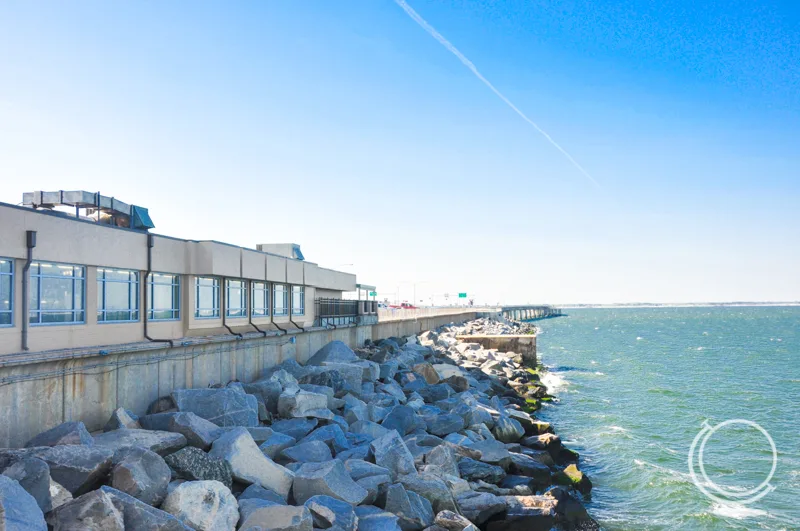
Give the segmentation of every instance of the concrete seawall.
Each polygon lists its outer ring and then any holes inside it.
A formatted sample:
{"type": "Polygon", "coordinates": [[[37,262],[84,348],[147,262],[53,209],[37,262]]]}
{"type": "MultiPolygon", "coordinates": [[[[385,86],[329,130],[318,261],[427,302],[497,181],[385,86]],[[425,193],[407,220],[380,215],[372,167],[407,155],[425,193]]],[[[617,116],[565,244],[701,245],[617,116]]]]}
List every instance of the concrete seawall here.
{"type": "Polygon", "coordinates": [[[291,358],[303,363],[321,347],[333,340],[340,340],[352,347],[362,346],[367,339],[376,340],[393,336],[406,336],[454,322],[459,323],[474,319],[483,312],[471,312],[378,323],[373,325],[341,327],[337,329],[309,329],[288,334],[263,337],[259,334],[247,334],[242,340],[229,335],[210,339],[204,342],[172,348],[158,343],[151,343],[111,347],[106,350],[88,349],[6,356],[0,360],[0,447],[19,447],[40,432],[67,421],[83,421],[89,431],[101,429],[116,408],[124,407],[139,415],[143,415],[151,402],[175,389],[204,387],[233,380],[249,382],[258,378],[264,370],[291,358]]]}
{"type": "Polygon", "coordinates": [[[495,349],[501,352],[512,352],[521,354],[525,365],[535,368],[538,364],[536,346],[536,335],[528,334],[530,335],[460,335],[455,337],[460,341],[467,343],[477,343],[486,349],[495,349]]]}

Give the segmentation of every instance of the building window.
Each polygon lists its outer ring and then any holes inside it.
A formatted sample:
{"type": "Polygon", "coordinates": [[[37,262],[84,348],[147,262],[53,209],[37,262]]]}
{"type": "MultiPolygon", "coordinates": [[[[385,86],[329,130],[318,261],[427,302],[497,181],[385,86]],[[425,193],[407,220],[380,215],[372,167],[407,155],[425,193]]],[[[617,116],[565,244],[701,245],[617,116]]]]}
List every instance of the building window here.
{"type": "Polygon", "coordinates": [[[157,273],[151,273],[147,279],[148,299],[148,319],[156,321],[161,320],[176,320],[180,319],[180,275],[157,273]]]}
{"type": "Polygon", "coordinates": [[[14,263],[12,259],[8,259],[0,258],[0,327],[5,326],[11,326],[13,323],[13,290],[14,286],[13,279],[13,267],[14,263]]]}
{"type": "Polygon", "coordinates": [[[97,318],[98,322],[118,322],[139,321],[139,273],[134,271],[104,268],[97,268],[97,318]]]}
{"type": "Polygon", "coordinates": [[[288,297],[287,286],[284,284],[279,284],[275,283],[273,286],[273,314],[276,316],[281,316],[288,315],[288,297]]]}
{"type": "Polygon", "coordinates": [[[30,303],[29,320],[31,324],[54,324],[81,323],[85,322],[85,268],[81,266],[51,263],[33,262],[30,269],[30,303]]]}
{"type": "Polygon", "coordinates": [[[246,293],[247,293],[245,280],[226,280],[226,316],[234,318],[239,317],[247,317],[246,293]]]}
{"type": "Polygon", "coordinates": [[[292,286],[291,290],[292,302],[292,315],[304,315],[305,311],[305,305],[304,286],[292,286]]]}
{"type": "Polygon", "coordinates": [[[263,317],[269,315],[269,285],[264,282],[252,282],[251,285],[252,294],[251,303],[251,315],[254,317],[263,317]]]}
{"type": "Polygon", "coordinates": [[[220,305],[219,296],[220,284],[219,279],[208,277],[196,277],[196,284],[195,317],[200,319],[207,318],[218,318],[220,315],[220,305]]]}

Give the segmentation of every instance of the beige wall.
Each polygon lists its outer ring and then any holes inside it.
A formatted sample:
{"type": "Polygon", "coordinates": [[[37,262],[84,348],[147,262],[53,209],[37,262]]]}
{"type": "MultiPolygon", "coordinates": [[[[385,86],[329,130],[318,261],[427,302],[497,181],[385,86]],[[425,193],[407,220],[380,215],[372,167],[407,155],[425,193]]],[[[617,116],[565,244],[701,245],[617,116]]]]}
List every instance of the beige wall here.
{"type": "MultiPolygon", "coordinates": [[[[74,219],[63,216],[0,204],[0,257],[15,259],[14,276],[14,326],[0,328],[0,356],[21,352],[22,294],[22,274],[27,250],[25,243],[27,230],[37,230],[37,244],[33,252],[34,260],[86,266],[85,287],[85,323],[29,326],[29,352],[134,343],[145,340],[143,320],[145,276],[147,265],[147,234],[74,219]],[[96,316],[97,296],[96,267],[110,267],[140,271],[140,317],[138,322],[98,324],[96,316]]],[[[314,321],[314,300],[317,288],[334,292],[355,282],[355,275],[320,268],[315,264],[212,241],[190,241],[155,235],[151,261],[153,272],[181,274],[181,319],[177,321],[149,322],[149,335],[154,338],[173,339],[203,335],[228,334],[222,318],[198,319],[194,318],[195,296],[195,277],[212,276],[219,278],[221,291],[225,289],[224,277],[302,285],[305,277],[305,315],[275,317],[274,322],[283,329],[293,329],[292,321],[303,327],[312,326],[314,321]]],[[[226,318],[228,326],[238,333],[254,330],[247,319],[226,318]]],[[[253,319],[253,323],[263,329],[276,329],[269,317],[253,319]]]]}

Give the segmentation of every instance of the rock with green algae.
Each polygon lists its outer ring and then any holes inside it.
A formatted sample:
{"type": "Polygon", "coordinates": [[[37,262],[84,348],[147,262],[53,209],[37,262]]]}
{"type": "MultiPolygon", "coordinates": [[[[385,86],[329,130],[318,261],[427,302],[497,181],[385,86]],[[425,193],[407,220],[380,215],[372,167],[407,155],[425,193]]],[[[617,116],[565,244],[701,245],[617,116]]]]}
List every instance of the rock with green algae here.
{"type": "Polygon", "coordinates": [[[588,494],[591,490],[592,484],[588,477],[579,470],[575,464],[571,464],[561,471],[556,472],[553,476],[554,483],[574,488],[583,494],[588,494]]]}

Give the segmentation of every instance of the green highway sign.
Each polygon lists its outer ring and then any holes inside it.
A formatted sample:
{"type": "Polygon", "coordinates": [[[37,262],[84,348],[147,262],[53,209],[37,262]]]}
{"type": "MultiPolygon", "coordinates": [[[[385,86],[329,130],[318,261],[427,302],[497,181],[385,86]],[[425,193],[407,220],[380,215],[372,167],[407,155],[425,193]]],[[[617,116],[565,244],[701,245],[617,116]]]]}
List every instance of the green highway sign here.
{"type": "Polygon", "coordinates": [[[467,293],[459,293],[458,296],[460,298],[465,298],[467,297],[467,293]]]}
{"type": "Polygon", "coordinates": [[[369,291],[369,296],[374,297],[378,296],[377,295],[377,292],[373,291],[371,291],[370,293],[369,291]]]}

